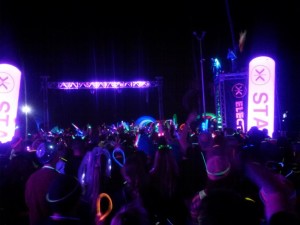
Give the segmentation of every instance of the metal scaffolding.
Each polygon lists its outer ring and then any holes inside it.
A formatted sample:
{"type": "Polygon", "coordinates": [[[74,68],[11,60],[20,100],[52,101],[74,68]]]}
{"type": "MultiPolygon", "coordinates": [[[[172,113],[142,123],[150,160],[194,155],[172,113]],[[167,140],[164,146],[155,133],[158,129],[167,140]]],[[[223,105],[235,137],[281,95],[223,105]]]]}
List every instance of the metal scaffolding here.
{"type": "Polygon", "coordinates": [[[162,88],[163,88],[163,77],[156,77],[156,81],[104,81],[82,82],[48,82],[48,76],[43,76],[42,79],[43,101],[44,113],[44,123],[46,131],[49,127],[49,118],[48,93],[48,89],[72,90],[93,89],[91,90],[102,89],[122,89],[129,88],[134,89],[153,88],[157,88],[158,92],[158,100],[159,118],[161,121],[164,117],[163,92],[162,88]]]}
{"type": "Polygon", "coordinates": [[[219,129],[221,129],[225,127],[227,127],[227,118],[228,118],[226,114],[227,110],[226,110],[225,83],[226,81],[233,80],[245,79],[247,77],[247,73],[246,72],[242,72],[242,73],[219,74],[215,77],[214,81],[215,97],[215,105],[216,109],[217,125],[219,129]]]}

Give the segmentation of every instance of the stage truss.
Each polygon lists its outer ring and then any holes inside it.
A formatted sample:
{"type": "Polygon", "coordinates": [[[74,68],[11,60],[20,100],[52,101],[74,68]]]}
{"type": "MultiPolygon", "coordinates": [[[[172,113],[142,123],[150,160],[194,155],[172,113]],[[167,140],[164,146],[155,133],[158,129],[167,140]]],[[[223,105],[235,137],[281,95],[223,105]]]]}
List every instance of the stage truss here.
{"type": "Polygon", "coordinates": [[[240,73],[220,74],[217,75],[214,80],[215,98],[216,115],[217,119],[217,125],[219,129],[223,129],[223,128],[228,126],[228,121],[227,123],[228,116],[233,116],[231,115],[227,115],[227,111],[226,106],[227,105],[226,101],[225,92],[226,92],[225,87],[225,83],[226,81],[235,80],[244,80],[248,76],[246,72],[240,72],[240,73]]]}
{"type": "Polygon", "coordinates": [[[162,90],[163,84],[163,77],[156,77],[156,81],[104,81],[82,82],[48,82],[49,76],[45,76],[41,77],[42,81],[43,98],[44,116],[44,120],[45,128],[49,130],[49,116],[48,93],[48,89],[71,90],[84,90],[89,89],[93,90],[102,89],[125,89],[127,88],[134,89],[157,88],[158,92],[158,97],[159,119],[163,120],[164,116],[163,105],[163,94],[162,90]]]}
{"type": "Polygon", "coordinates": [[[94,82],[48,82],[48,88],[51,89],[68,89],[66,90],[74,89],[78,90],[79,89],[109,89],[138,88],[138,89],[143,88],[148,88],[159,87],[161,82],[157,81],[116,81],[102,82],[96,81],[94,82]]]}

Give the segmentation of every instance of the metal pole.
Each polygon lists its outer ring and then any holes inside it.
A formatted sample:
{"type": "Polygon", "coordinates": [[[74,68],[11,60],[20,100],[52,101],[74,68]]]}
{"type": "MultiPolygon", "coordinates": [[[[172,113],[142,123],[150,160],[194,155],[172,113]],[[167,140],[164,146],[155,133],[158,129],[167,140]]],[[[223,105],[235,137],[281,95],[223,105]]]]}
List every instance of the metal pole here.
{"type": "MultiPolygon", "coordinates": [[[[203,32],[202,33],[200,37],[197,33],[198,32],[193,32],[193,34],[199,42],[200,54],[200,66],[201,80],[202,98],[202,104],[203,116],[205,119],[206,115],[206,109],[205,94],[204,77],[203,67],[203,63],[204,59],[203,60],[202,45],[202,41],[206,33],[205,31],[203,32]]],[[[200,112],[201,115],[201,110],[199,110],[200,112]]]]}
{"type": "Polygon", "coordinates": [[[203,64],[203,60],[202,45],[202,40],[204,36],[202,33],[202,36],[199,41],[200,42],[199,46],[200,44],[200,60],[201,72],[201,76],[202,92],[202,96],[203,112],[203,116],[205,119],[206,115],[206,106],[205,97],[204,80],[203,64]]]}
{"type": "Polygon", "coordinates": [[[164,111],[163,107],[164,109],[163,102],[163,90],[162,92],[163,84],[163,77],[155,77],[158,82],[158,96],[159,106],[158,104],[159,108],[159,119],[162,120],[164,119],[164,111]]]}
{"type": "Polygon", "coordinates": [[[43,119],[45,132],[49,130],[49,117],[48,100],[48,80],[49,76],[41,76],[42,80],[42,84],[43,98],[43,104],[44,117],[43,119]]]}

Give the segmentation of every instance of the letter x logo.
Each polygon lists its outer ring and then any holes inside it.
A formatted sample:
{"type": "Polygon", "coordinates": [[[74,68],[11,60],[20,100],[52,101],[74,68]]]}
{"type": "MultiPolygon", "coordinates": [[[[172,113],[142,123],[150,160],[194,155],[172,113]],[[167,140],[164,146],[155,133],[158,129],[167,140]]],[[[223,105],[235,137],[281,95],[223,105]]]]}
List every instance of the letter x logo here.
{"type": "Polygon", "coordinates": [[[7,93],[13,90],[14,86],[14,81],[13,79],[9,74],[5,73],[0,73],[0,93],[7,93]]]}
{"type": "Polygon", "coordinates": [[[258,71],[256,68],[255,72],[256,70],[256,74],[253,76],[257,76],[256,80],[257,82],[260,78],[263,83],[265,80],[264,78],[266,74],[263,72],[266,70],[262,69],[261,71],[258,71]]]}
{"type": "Polygon", "coordinates": [[[261,65],[258,66],[253,69],[251,76],[253,84],[254,82],[257,85],[262,85],[268,83],[268,82],[270,79],[270,72],[267,67],[265,67],[261,65]]]}
{"type": "Polygon", "coordinates": [[[247,89],[243,83],[236,83],[232,88],[231,90],[234,96],[234,97],[239,98],[243,98],[247,93],[247,89]]]}

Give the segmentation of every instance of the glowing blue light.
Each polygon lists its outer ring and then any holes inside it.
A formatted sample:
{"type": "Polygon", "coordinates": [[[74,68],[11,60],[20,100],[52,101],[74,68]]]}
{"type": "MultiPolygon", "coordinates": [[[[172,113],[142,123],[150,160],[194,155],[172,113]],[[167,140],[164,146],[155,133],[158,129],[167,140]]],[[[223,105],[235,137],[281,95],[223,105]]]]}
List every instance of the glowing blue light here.
{"type": "Polygon", "coordinates": [[[220,61],[216,58],[214,60],[214,67],[219,70],[220,68],[221,70],[221,65],[220,61]]]}
{"type": "Polygon", "coordinates": [[[237,57],[235,53],[233,53],[235,52],[230,49],[228,49],[227,59],[231,60],[232,61],[237,59],[237,57]]]}
{"type": "Polygon", "coordinates": [[[222,68],[220,61],[216,58],[211,58],[212,68],[214,74],[217,74],[221,72],[221,68],[222,68]]]}

